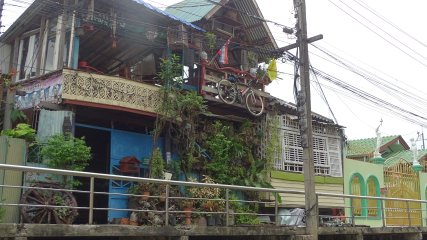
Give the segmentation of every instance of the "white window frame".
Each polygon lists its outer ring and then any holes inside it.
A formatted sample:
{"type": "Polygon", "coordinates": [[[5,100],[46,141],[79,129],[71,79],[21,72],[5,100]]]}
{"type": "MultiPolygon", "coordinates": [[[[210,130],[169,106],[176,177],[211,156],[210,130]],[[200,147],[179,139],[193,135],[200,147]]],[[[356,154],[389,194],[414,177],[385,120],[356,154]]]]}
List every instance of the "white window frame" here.
{"type": "Polygon", "coordinates": [[[25,37],[26,33],[24,33],[25,38],[24,36],[20,39],[18,55],[17,69],[18,71],[17,77],[17,81],[21,81],[30,77],[36,76],[35,75],[37,71],[38,61],[38,50],[40,46],[40,37],[38,33],[36,33],[26,36],[25,37]],[[28,48],[26,58],[23,64],[22,61],[24,60],[23,58],[24,42],[28,39],[28,48]],[[38,38],[37,46],[35,46],[36,40],[37,36],[38,38]],[[23,66],[23,76],[21,71],[23,66]],[[24,66],[21,65],[24,64],[24,66]]]}
{"type": "MultiPolygon", "coordinates": [[[[342,177],[342,170],[341,139],[339,135],[333,135],[329,129],[327,131],[323,131],[321,126],[314,127],[313,140],[313,152],[315,164],[315,174],[320,175],[324,175],[336,177],[342,177]]],[[[286,116],[283,116],[281,135],[282,137],[282,158],[275,161],[274,168],[281,171],[298,172],[303,172],[303,161],[302,159],[303,149],[300,142],[300,135],[298,123],[298,120],[293,120],[286,116]]]]}

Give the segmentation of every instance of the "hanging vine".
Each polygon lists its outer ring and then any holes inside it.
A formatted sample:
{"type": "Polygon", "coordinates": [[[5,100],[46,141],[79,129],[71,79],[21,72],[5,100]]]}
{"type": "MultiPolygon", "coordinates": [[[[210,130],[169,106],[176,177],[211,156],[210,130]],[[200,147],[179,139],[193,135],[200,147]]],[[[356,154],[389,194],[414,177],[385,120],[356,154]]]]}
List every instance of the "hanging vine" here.
{"type": "Polygon", "coordinates": [[[155,124],[154,134],[153,149],[157,148],[157,141],[162,133],[167,134],[174,142],[181,159],[181,168],[185,174],[191,170],[193,165],[197,160],[197,153],[196,143],[198,119],[199,115],[207,111],[207,107],[202,97],[198,95],[195,91],[185,91],[182,89],[183,79],[181,75],[182,71],[182,66],[179,62],[179,56],[173,55],[167,59],[161,59],[160,70],[158,74],[161,84],[160,93],[162,97],[162,101],[157,111],[157,116],[155,124]]]}

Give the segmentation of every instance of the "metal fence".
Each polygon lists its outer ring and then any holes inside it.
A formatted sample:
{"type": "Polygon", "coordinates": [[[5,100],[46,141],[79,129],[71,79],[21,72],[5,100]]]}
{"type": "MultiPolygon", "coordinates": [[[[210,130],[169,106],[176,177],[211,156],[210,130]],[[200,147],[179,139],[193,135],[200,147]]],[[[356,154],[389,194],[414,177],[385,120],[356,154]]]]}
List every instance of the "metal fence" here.
{"type": "MultiPolygon", "coordinates": [[[[253,223],[265,222],[277,225],[304,225],[304,210],[290,211],[282,209],[282,203],[286,203],[286,198],[282,198],[280,203],[280,194],[290,194],[305,195],[303,191],[251,187],[217,184],[164,180],[117,175],[104,174],[14,165],[0,164],[0,171],[16,171],[24,173],[34,173],[58,175],[72,177],[89,178],[89,189],[77,190],[57,185],[50,187],[43,185],[15,186],[3,184],[0,188],[17,189],[22,191],[22,196],[35,201],[10,203],[6,201],[0,201],[0,206],[5,209],[9,207],[20,208],[22,215],[23,209],[38,222],[63,223],[71,224],[73,219],[65,219],[65,215],[72,215],[81,210],[87,211],[86,224],[94,224],[94,211],[115,211],[138,214],[142,213],[160,216],[158,221],[152,224],[159,225],[172,225],[177,224],[172,219],[179,217],[188,221],[189,209],[175,207],[186,201],[204,203],[221,203],[222,208],[198,209],[192,211],[193,216],[221,216],[223,220],[222,225],[228,226],[233,225],[234,219],[240,216],[251,216],[256,219],[253,223]],[[95,179],[102,179],[112,181],[124,181],[134,184],[150,184],[154,186],[164,186],[157,194],[149,196],[144,194],[101,192],[95,191],[95,179]],[[162,208],[150,209],[142,207],[132,208],[99,207],[94,205],[96,198],[102,196],[141,197],[158,201],[162,200],[162,208]],[[208,189],[220,189],[222,197],[209,197],[209,194],[195,197],[182,194],[173,194],[174,191],[182,192],[189,191],[190,188],[199,190],[208,189]],[[270,200],[253,200],[249,201],[242,198],[232,197],[235,192],[250,194],[268,194],[270,200]],[[74,194],[82,194],[87,196],[88,202],[76,204],[70,197],[74,194]],[[245,206],[263,207],[263,211],[250,211],[245,206]],[[40,191],[34,195],[28,195],[29,191],[40,191]],[[236,207],[240,206],[240,210],[236,212],[236,207]],[[50,200],[42,201],[49,198],[50,200]]],[[[344,226],[369,225],[373,220],[377,226],[387,226],[387,220],[394,218],[401,219],[401,226],[423,226],[423,221],[416,222],[418,218],[426,214],[426,201],[421,200],[360,196],[326,193],[316,193],[318,199],[324,197],[337,198],[345,202],[343,214],[319,214],[320,222],[323,226],[344,226]],[[372,200],[377,201],[376,211],[371,211],[373,207],[357,206],[364,209],[360,212],[378,212],[374,217],[361,214],[357,217],[353,203],[357,199],[364,201],[372,200]],[[406,209],[389,207],[396,202],[405,202],[406,209]],[[393,216],[393,211],[405,212],[406,216],[393,216]],[[411,208],[411,203],[419,203],[420,208],[411,208]]],[[[23,221],[28,221],[28,217],[23,217],[23,221]]]]}

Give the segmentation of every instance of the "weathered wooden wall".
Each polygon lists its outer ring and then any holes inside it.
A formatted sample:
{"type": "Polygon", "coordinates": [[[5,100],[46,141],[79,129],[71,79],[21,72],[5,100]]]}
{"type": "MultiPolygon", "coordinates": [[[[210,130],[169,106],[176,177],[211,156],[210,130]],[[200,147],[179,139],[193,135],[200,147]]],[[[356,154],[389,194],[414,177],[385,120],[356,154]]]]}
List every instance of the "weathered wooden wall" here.
{"type": "MultiPolygon", "coordinates": [[[[304,191],[304,185],[303,178],[297,178],[300,174],[294,173],[290,173],[275,171],[275,174],[272,174],[271,183],[275,189],[291,190],[304,191]]],[[[317,176],[316,179],[316,192],[329,193],[339,194],[343,194],[344,190],[343,187],[342,178],[337,178],[317,176]]],[[[281,194],[282,200],[281,206],[286,207],[298,207],[303,208],[305,203],[305,196],[302,194],[281,194]]],[[[327,197],[319,196],[319,208],[339,208],[344,207],[344,199],[340,198],[331,197],[327,197]]]]}

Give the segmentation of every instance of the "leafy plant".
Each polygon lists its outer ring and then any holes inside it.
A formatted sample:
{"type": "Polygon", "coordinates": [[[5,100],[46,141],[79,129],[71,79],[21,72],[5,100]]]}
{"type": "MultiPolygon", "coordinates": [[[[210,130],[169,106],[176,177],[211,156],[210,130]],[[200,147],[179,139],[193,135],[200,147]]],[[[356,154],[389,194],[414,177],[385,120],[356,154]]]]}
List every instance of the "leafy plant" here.
{"type": "Polygon", "coordinates": [[[19,122],[23,122],[27,121],[27,117],[23,111],[19,109],[17,109],[13,106],[12,105],[10,116],[11,121],[14,123],[19,122]]]}
{"type": "Polygon", "coordinates": [[[191,171],[193,164],[198,161],[197,156],[196,140],[197,134],[198,116],[207,110],[203,97],[199,96],[195,91],[183,91],[181,88],[183,82],[181,77],[180,77],[182,66],[179,62],[179,57],[173,54],[170,58],[161,60],[161,69],[157,76],[161,81],[162,85],[160,92],[162,98],[161,103],[156,110],[158,114],[156,120],[153,140],[153,154],[157,144],[157,140],[162,133],[168,134],[176,144],[181,160],[181,169],[185,173],[191,171]]]}
{"type": "MultiPolygon", "coordinates": [[[[6,209],[5,208],[0,206],[0,223],[4,222],[3,221],[4,216],[5,216],[6,209]]],[[[4,201],[5,200],[1,200],[0,202],[4,201]]]]}
{"type": "Polygon", "coordinates": [[[3,220],[5,213],[6,210],[2,207],[0,207],[0,223],[4,222],[3,221],[3,220]]]}
{"type": "MultiPolygon", "coordinates": [[[[88,165],[91,158],[91,148],[86,145],[84,138],[76,138],[70,135],[64,135],[60,134],[51,137],[46,144],[42,147],[41,154],[43,158],[46,162],[47,166],[53,168],[70,170],[81,171],[88,165]]],[[[70,184],[73,186],[79,185],[79,181],[74,181],[68,182],[66,176],[64,176],[64,184],[70,184]]]]}
{"type": "Polygon", "coordinates": [[[257,215],[259,209],[258,205],[254,204],[244,203],[237,201],[239,199],[235,196],[231,196],[230,199],[230,206],[234,211],[236,213],[241,213],[236,215],[235,216],[235,223],[238,225],[255,225],[260,224],[260,222],[257,215]]]}
{"type": "Polygon", "coordinates": [[[156,148],[152,156],[150,166],[150,178],[163,179],[164,177],[164,160],[162,156],[162,154],[159,148],[156,148]]]}
{"type": "Polygon", "coordinates": [[[205,35],[208,50],[212,50],[216,48],[216,42],[217,38],[215,34],[211,32],[206,32],[205,35]]]}
{"type": "Polygon", "coordinates": [[[35,140],[35,135],[36,137],[35,131],[31,126],[25,123],[19,123],[14,129],[4,130],[0,133],[3,135],[9,136],[13,138],[18,138],[26,140],[28,142],[34,142],[35,140]]]}
{"type": "Polygon", "coordinates": [[[169,57],[170,58],[160,59],[160,70],[157,75],[157,77],[161,82],[162,86],[166,88],[178,87],[180,88],[183,82],[182,73],[182,66],[180,63],[180,57],[174,54],[169,57]]]}

